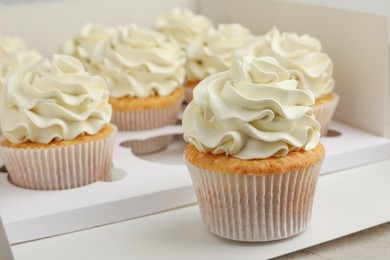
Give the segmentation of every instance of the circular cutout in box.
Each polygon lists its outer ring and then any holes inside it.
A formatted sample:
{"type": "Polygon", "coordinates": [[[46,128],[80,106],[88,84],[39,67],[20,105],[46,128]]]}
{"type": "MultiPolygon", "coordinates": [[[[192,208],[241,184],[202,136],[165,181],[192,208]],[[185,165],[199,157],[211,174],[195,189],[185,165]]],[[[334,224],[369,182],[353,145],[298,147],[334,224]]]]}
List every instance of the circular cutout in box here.
{"type": "Polygon", "coordinates": [[[178,134],[174,136],[172,140],[166,148],[153,153],[137,155],[137,154],[134,155],[141,159],[147,161],[161,164],[176,165],[184,165],[183,153],[186,145],[186,143],[183,139],[183,138],[182,134],[178,134]]]}

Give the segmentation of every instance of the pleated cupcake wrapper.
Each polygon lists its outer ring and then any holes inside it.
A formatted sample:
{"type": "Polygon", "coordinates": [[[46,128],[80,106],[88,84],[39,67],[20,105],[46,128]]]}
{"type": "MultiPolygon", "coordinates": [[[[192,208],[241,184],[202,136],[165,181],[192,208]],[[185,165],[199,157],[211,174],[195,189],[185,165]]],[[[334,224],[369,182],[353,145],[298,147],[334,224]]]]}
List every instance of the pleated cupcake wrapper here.
{"type": "Polygon", "coordinates": [[[322,136],[326,136],[328,131],[328,126],[331,121],[336,108],[339,101],[339,97],[337,94],[333,93],[334,97],[333,100],[325,104],[312,107],[314,115],[317,121],[319,121],[321,125],[321,134],[322,136]]]}
{"type": "Polygon", "coordinates": [[[185,87],[185,96],[184,101],[187,105],[188,104],[192,101],[193,97],[193,88],[189,87],[185,87]]]}
{"type": "Polygon", "coordinates": [[[90,184],[99,181],[107,181],[111,180],[112,161],[115,136],[117,131],[115,126],[113,126],[114,131],[104,139],[60,147],[28,149],[18,149],[4,146],[0,146],[0,153],[5,163],[10,179],[11,183],[19,187],[37,190],[58,190],[74,188],[90,184]]]}
{"type": "MultiPolygon", "coordinates": [[[[118,126],[119,131],[143,131],[162,127],[168,125],[173,125],[177,124],[177,116],[181,110],[183,100],[182,98],[171,105],[163,108],[144,110],[113,110],[111,122],[118,126]]],[[[143,154],[155,152],[164,148],[172,141],[173,136],[161,136],[143,140],[132,140],[127,142],[122,146],[132,147],[133,152],[136,154],[143,154]]]]}
{"type": "Polygon", "coordinates": [[[281,174],[260,175],[224,174],[198,168],[187,161],[187,164],[194,186],[203,220],[205,224],[211,232],[221,237],[233,240],[252,242],[269,241],[286,238],[299,233],[306,228],[311,216],[314,195],[323,159],[319,162],[307,169],[281,174]]]}

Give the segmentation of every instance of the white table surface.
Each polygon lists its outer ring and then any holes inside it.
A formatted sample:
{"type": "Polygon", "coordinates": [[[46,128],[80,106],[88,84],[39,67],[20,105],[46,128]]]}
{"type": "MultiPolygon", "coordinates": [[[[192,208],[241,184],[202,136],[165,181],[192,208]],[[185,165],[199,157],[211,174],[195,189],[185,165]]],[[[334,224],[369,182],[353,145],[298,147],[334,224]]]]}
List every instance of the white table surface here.
{"type": "MultiPolygon", "coordinates": [[[[96,259],[215,259],[222,257],[226,259],[263,259],[275,257],[306,248],[390,221],[390,160],[380,162],[325,175],[320,177],[314,205],[311,223],[306,231],[294,237],[280,241],[265,243],[250,243],[234,242],[219,238],[209,233],[203,225],[197,205],[180,208],[148,216],[81,231],[54,237],[13,245],[12,249],[16,260],[53,259],[96,259]]],[[[373,246],[373,250],[382,250],[382,255],[390,255],[390,247],[384,247],[377,249],[373,246]]],[[[347,254],[339,257],[346,260],[347,254]]]]}

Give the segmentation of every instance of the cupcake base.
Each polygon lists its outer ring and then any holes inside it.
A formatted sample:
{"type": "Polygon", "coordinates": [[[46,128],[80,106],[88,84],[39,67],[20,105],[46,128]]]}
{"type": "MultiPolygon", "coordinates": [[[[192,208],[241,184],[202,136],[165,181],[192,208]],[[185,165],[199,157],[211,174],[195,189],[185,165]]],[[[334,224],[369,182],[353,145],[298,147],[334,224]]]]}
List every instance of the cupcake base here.
{"type": "Polygon", "coordinates": [[[115,126],[108,125],[95,135],[89,136],[85,135],[69,141],[57,142],[53,142],[49,144],[24,143],[15,145],[3,141],[0,147],[0,153],[5,163],[11,183],[17,186],[24,188],[38,190],[58,190],[74,188],[90,184],[99,181],[107,181],[111,180],[112,161],[114,142],[117,130],[115,126]]]}
{"type": "Polygon", "coordinates": [[[185,88],[185,96],[184,101],[187,105],[188,104],[192,101],[193,97],[193,92],[194,88],[198,85],[200,81],[198,80],[193,80],[195,81],[190,81],[186,83],[185,88]]]}
{"type": "Polygon", "coordinates": [[[328,132],[328,128],[329,124],[331,121],[336,108],[339,101],[339,97],[336,93],[332,93],[330,94],[317,100],[316,99],[316,103],[313,107],[312,105],[314,115],[317,121],[319,121],[321,125],[321,131],[320,131],[322,136],[326,136],[328,132]]]}
{"type": "Polygon", "coordinates": [[[211,168],[205,169],[193,164],[194,160],[186,160],[188,169],[190,173],[198,200],[203,221],[209,230],[216,235],[232,240],[252,242],[270,241],[286,238],[297,234],[305,230],[310,220],[316,186],[323,160],[322,156],[318,161],[306,168],[293,170],[281,173],[263,174],[245,174],[223,173],[211,168]]]}
{"type": "MultiPolygon", "coordinates": [[[[178,123],[177,116],[181,110],[184,93],[184,87],[181,87],[170,96],[166,97],[151,97],[144,100],[129,98],[129,101],[111,99],[110,102],[113,105],[113,109],[111,122],[118,126],[119,131],[143,131],[162,127],[168,125],[174,125],[178,123]],[[126,103],[130,103],[128,107],[126,107],[126,103]]],[[[143,154],[152,153],[164,149],[172,140],[174,136],[164,136],[152,138],[145,140],[137,140],[125,142],[122,146],[131,147],[134,154],[143,154]]]]}

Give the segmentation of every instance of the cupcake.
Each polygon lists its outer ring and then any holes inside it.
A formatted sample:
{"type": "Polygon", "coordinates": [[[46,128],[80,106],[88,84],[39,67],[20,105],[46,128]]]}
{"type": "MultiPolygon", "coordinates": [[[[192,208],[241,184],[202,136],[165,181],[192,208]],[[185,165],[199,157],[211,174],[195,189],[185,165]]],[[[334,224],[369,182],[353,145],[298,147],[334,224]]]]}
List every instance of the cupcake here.
{"type": "Polygon", "coordinates": [[[321,124],[321,134],[326,135],[328,130],[328,126],[333,116],[339,100],[339,96],[334,92],[335,82],[333,78],[333,63],[329,56],[323,52],[321,44],[318,39],[306,34],[300,36],[295,33],[280,33],[275,27],[265,35],[257,37],[246,44],[238,53],[240,55],[248,55],[257,57],[266,56],[271,56],[277,59],[280,65],[288,69],[292,77],[298,81],[298,88],[312,92],[315,98],[315,103],[313,107],[314,114],[316,118],[321,124]]]}
{"type": "MultiPolygon", "coordinates": [[[[108,41],[103,42],[96,47],[92,61],[95,71],[106,80],[110,94],[110,103],[113,109],[112,122],[117,125],[120,131],[141,131],[153,129],[177,123],[177,116],[181,110],[181,106],[184,95],[184,89],[183,84],[185,75],[184,66],[185,59],[183,51],[180,46],[161,33],[132,24],[132,25],[119,27],[108,41]]],[[[142,154],[154,152],[165,148],[174,137],[169,135],[132,143],[132,151],[136,154],[142,154]]]]}
{"type": "Polygon", "coordinates": [[[42,190],[58,190],[78,187],[98,181],[110,180],[111,174],[113,147],[116,127],[110,124],[111,108],[108,102],[108,91],[104,80],[98,76],[91,76],[77,59],[63,55],[55,55],[52,60],[42,59],[32,64],[23,66],[13,72],[7,79],[0,95],[0,119],[3,136],[0,145],[0,153],[8,171],[10,180],[14,185],[24,188],[42,190]]]}
{"type": "Polygon", "coordinates": [[[248,28],[236,23],[230,24],[220,24],[217,29],[212,29],[198,39],[189,44],[187,48],[186,77],[186,97],[185,99],[187,103],[192,100],[192,94],[193,90],[200,81],[210,75],[227,70],[234,60],[234,51],[240,48],[250,40],[253,36],[248,28]]]}
{"type": "Polygon", "coordinates": [[[229,70],[212,75],[201,81],[194,91],[194,99],[186,108],[183,114],[184,139],[190,143],[185,147],[184,157],[193,182],[203,220],[210,231],[219,236],[229,239],[243,241],[268,241],[286,238],[297,234],[305,229],[309,223],[316,186],[324,156],[324,148],[320,142],[320,125],[313,116],[313,110],[310,106],[315,102],[312,93],[297,88],[297,81],[291,78],[289,71],[280,66],[274,58],[268,57],[257,58],[251,57],[244,57],[233,63],[229,70]]]}
{"type": "Polygon", "coordinates": [[[174,40],[179,44],[185,49],[186,49],[189,44],[201,36],[214,26],[212,21],[208,18],[202,15],[194,14],[191,10],[183,8],[177,8],[177,7],[167,11],[163,13],[156,19],[154,27],[159,32],[163,33],[174,40]]]}

